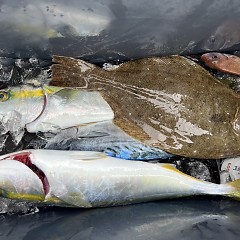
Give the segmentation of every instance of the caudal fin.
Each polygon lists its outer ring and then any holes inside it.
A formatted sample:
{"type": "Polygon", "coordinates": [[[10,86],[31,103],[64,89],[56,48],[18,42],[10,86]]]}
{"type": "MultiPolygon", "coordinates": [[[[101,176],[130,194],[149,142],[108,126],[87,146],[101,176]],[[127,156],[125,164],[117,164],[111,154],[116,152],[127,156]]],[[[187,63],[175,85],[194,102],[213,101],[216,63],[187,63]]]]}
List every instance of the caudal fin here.
{"type": "Polygon", "coordinates": [[[225,195],[227,196],[239,201],[240,201],[240,179],[236,180],[232,182],[231,182],[225,184],[231,186],[232,190],[227,194],[225,195]]]}
{"type": "Polygon", "coordinates": [[[75,59],[70,57],[61,56],[57,56],[55,55],[52,60],[54,62],[52,66],[51,65],[52,75],[50,85],[54,86],[69,87],[86,87],[86,79],[90,73],[91,72],[95,69],[98,68],[92,64],[91,64],[79,59],[75,59]]]}

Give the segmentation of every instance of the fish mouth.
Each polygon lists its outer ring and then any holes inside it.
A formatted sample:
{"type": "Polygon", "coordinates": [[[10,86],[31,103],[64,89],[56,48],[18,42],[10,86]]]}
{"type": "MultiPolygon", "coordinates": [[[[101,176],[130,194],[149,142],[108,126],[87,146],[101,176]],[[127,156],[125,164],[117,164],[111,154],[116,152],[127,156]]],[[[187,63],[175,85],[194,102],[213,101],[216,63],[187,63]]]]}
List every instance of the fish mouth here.
{"type": "Polygon", "coordinates": [[[45,195],[47,195],[49,191],[50,186],[47,178],[44,172],[40,169],[34,164],[32,163],[31,158],[31,152],[20,152],[22,153],[17,153],[2,159],[0,160],[14,160],[22,163],[28,167],[32,172],[36,174],[41,181],[42,183],[45,195]]]}

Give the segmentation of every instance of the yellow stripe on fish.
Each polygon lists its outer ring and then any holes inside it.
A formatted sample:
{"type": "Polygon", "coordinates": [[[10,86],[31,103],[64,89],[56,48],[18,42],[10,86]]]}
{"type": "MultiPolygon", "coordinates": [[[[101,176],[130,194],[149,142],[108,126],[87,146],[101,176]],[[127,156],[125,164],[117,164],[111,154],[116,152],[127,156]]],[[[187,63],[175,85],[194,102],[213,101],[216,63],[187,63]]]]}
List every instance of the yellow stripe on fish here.
{"type": "Polygon", "coordinates": [[[229,194],[228,195],[228,196],[233,198],[239,201],[240,197],[240,179],[239,179],[237,180],[236,180],[232,182],[226,183],[227,184],[233,187],[234,189],[235,187],[235,191],[234,191],[229,194]]]}
{"type": "Polygon", "coordinates": [[[29,201],[43,201],[45,197],[44,195],[40,195],[28,194],[10,193],[8,193],[7,196],[8,198],[13,199],[19,199],[17,200],[25,199],[29,201]]]}
{"type": "Polygon", "coordinates": [[[12,98],[29,98],[40,97],[44,96],[44,91],[41,89],[37,89],[35,90],[27,90],[15,91],[11,91],[10,93],[12,98]]]}
{"type": "Polygon", "coordinates": [[[19,91],[10,91],[10,94],[12,98],[31,98],[42,97],[46,94],[53,94],[62,89],[63,88],[58,87],[44,86],[43,88],[31,89],[22,89],[19,91]]]}
{"type": "Polygon", "coordinates": [[[0,195],[6,198],[12,199],[16,199],[20,200],[24,199],[30,201],[43,201],[45,197],[44,195],[28,194],[16,193],[12,192],[8,192],[4,190],[0,189],[0,195]]]}

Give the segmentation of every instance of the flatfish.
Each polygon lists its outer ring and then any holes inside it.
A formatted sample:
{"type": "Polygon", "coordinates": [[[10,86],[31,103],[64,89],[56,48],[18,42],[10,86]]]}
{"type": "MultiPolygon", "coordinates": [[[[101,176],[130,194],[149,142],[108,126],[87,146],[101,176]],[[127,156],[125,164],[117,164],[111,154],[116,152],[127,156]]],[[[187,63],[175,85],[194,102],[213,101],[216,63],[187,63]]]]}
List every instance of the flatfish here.
{"type": "Polygon", "coordinates": [[[53,56],[52,75],[51,85],[65,87],[76,87],[91,91],[99,91],[103,97],[111,107],[114,113],[113,123],[129,135],[139,141],[152,147],[159,148],[172,154],[203,159],[214,159],[240,155],[240,134],[239,106],[240,104],[239,95],[209,74],[206,70],[194,62],[182,56],[157,57],[147,58],[127,62],[111,70],[106,70],[81,60],[67,57],[57,56],[53,56]]]}

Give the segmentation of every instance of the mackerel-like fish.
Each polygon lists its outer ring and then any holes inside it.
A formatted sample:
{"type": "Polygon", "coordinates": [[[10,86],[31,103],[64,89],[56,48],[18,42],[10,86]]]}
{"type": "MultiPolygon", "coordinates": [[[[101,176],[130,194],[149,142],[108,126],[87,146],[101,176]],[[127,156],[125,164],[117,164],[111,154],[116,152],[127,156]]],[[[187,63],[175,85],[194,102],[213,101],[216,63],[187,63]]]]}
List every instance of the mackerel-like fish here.
{"type": "Polygon", "coordinates": [[[48,205],[53,205],[71,207],[82,207],[86,208],[95,207],[112,206],[174,198],[199,195],[221,195],[240,199],[240,180],[224,184],[217,184],[201,181],[182,173],[169,164],[158,164],[136,161],[125,161],[115,158],[109,157],[102,153],[97,152],[73,151],[33,150],[25,150],[0,157],[0,197],[30,201],[34,201],[48,205]]]}
{"type": "Polygon", "coordinates": [[[186,58],[179,56],[174,56],[158,58],[149,58],[132,61],[125,63],[110,71],[105,70],[80,60],[66,57],[54,56],[53,61],[58,64],[52,65],[52,80],[50,84],[58,86],[75,87],[80,87],[84,90],[98,90],[114,112],[114,116],[113,123],[129,135],[138,140],[153,147],[157,147],[170,153],[187,157],[192,157],[204,159],[213,159],[239,155],[240,153],[240,139],[239,135],[240,123],[240,102],[239,95],[214,78],[202,67],[186,58]]]}
{"type": "Polygon", "coordinates": [[[48,140],[47,144],[44,149],[61,150],[73,150],[90,151],[94,151],[103,152],[109,156],[125,159],[136,160],[143,160],[168,159],[174,156],[167,153],[158,148],[151,147],[136,140],[131,137],[125,133],[119,128],[112,123],[112,121],[103,121],[103,122],[88,124],[84,126],[68,128],[61,131],[52,138],[48,140]]]}

